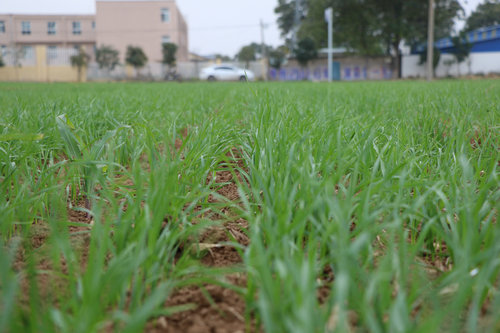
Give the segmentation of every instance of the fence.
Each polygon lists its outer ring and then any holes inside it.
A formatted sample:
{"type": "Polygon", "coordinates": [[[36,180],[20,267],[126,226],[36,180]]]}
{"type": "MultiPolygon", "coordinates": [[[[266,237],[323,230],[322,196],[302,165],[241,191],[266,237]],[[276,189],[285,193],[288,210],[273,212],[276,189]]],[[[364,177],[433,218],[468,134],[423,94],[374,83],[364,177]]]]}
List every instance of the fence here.
{"type": "Polygon", "coordinates": [[[79,50],[72,48],[63,48],[51,46],[46,47],[46,57],[48,66],[71,66],[71,57],[79,54],[79,50]]]}
{"type": "MultiPolygon", "coordinates": [[[[131,80],[136,79],[143,80],[160,81],[164,79],[166,72],[166,66],[160,63],[149,63],[137,70],[122,64],[117,66],[113,69],[100,68],[98,64],[94,62],[90,63],[82,72],[80,78],[76,68],[71,67],[71,57],[79,52],[74,48],[67,48],[39,45],[41,46],[26,46],[7,49],[2,49],[3,57],[6,67],[0,69],[0,80],[23,81],[72,81],[87,80],[92,81],[131,80]]],[[[334,75],[337,80],[377,80],[394,78],[394,72],[391,68],[390,58],[384,57],[366,57],[347,56],[334,58],[334,75]]],[[[291,60],[279,69],[268,69],[262,61],[256,61],[248,63],[248,69],[254,72],[256,78],[267,78],[279,81],[309,80],[316,81],[326,81],[328,77],[327,59],[318,59],[309,63],[308,67],[302,67],[296,61],[291,60]]],[[[200,62],[179,62],[177,66],[177,72],[185,79],[197,79],[202,69],[213,64],[200,62]]],[[[416,76],[420,72],[410,60],[406,62],[407,75],[416,76]]],[[[230,62],[229,65],[246,68],[246,64],[239,62],[230,62]]]]}
{"type": "MultiPolygon", "coordinates": [[[[160,81],[164,79],[166,72],[166,66],[160,63],[149,63],[136,71],[132,67],[121,64],[112,69],[100,68],[98,64],[93,62],[83,69],[80,78],[76,68],[71,67],[71,56],[77,55],[79,51],[74,48],[68,48],[40,45],[29,45],[9,48],[3,47],[1,51],[5,67],[0,68],[0,81],[44,81],[48,82],[57,81],[76,81],[87,80],[92,81],[125,80],[129,79],[152,80],[160,81]]],[[[213,64],[208,63],[180,62],[177,66],[178,73],[185,79],[197,79],[202,69],[213,64]]],[[[254,72],[257,78],[265,76],[266,68],[262,62],[255,61],[249,64],[248,68],[254,72]]],[[[246,67],[243,63],[234,62],[228,64],[240,67],[246,67]]]]}
{"type": "MultiPolygon", "coordinates": [[[[91,81],[112,80],[122,80],[133,79],[144,80],[161,81],[164,79],[167,72],[167,67],[160,63],[149,63],[136,71],[136,70],[131,67],[120,64],[112,70],[104,68],[100,68],[97,63],[92,63],[88,65],[87,74],[87,80],[91,81]]],[[[179,62],[176,67],[177,73],[181,75],[183,79],[189,80],[194,79],[198,79],[202,69],[213,64],[212,63],[190,62],[179,62]]],[[[258,78],[263,78],[266,71],[264,64],[258,61],[249,63],[248,69],[254,72],[255,76],[258,78]]],[[[231,62],[226,64],[244,68],[246,67],[244,63],[235,62],[231,62]]]]}
{"type": "Polygon", "coordinates": [[[84,68],[80,76],[76,68],[71,67],[70,60],[71,56],[78,53],[77,49],[71,48],[48,47],[43,45],[27,45],[7,48],[2,48],[2,58],[5,64],[5,67],[0,68],[0,81],[39,81],[43,82],[64,81],[74,81],[85,80],[86,75],[84,68]]]}
{"type": "MultiPolygon", "coordinates": [[[[477,75],[500,74],[500,52],[479,52],[477,53],[471,53],[469,57],[464,62],[457,64],[452,54],[441,54],[440,60],[435,70],[435,77],[447,77],[451,76],[455,77],[463,75],[477,75]]],[[[426,76],[426,64],[419,65],[420,55],[409,55],[403,57],[402,64],[402,74],[403,78],[417,78],[426,76]]]]}
{"type": "MultiPolygon", "coordinates": [[[[332,68],[334,80],[356,81],[359,80],[376,80],[391,79],[395,74],[391,66],[391,62],[390,58],[384,57],[366,57],[348,56],[344,57],[335,57],[332,68]]],[[[269,69],[269,75],[270,80],[283,81],[299,81],[303,80],[318,81],[324,81],[328,80],[328,68],[327,59],[318,59],[311,61],[306,67],[299,65],[294,59],[285,64],[279,69],[269,69]]]]}
{"type": "Polygon", "coordinates": [[[17,47],[6,47],[2,48],[2,58],[6,66],[34,66],[36,63],[36,59],[35,48],[32,46],[21,46],[17,47]]]}

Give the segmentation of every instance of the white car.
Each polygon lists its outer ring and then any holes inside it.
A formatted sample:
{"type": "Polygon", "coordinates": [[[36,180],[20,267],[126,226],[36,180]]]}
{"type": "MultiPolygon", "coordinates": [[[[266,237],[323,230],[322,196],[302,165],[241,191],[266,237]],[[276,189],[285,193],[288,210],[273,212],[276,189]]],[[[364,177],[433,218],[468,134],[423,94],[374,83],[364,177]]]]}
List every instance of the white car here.
{"type": "Polygon", "coordinates": [[[200,80],[217,81],[253,81],[255,77],[254,73],[249,70],[239,68],[234,66],[228,65],[215,65],[203,69],[199,75],[200,80]]]}

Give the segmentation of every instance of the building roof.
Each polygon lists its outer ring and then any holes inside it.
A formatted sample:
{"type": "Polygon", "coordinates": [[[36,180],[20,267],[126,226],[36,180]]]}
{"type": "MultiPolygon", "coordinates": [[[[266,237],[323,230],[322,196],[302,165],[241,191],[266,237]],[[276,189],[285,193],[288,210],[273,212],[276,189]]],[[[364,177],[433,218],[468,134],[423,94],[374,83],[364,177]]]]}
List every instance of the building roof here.
{"type": "Polygon", "coordinates": [[[209,61],[214,60],[216,59],[215,55],[211,55],[205,56],[207,55],[202,55],[192,52],[190,52],[189,55],[189,60],[192,61],[209,61]]]}
{"type": "MultiPolygon", "coordinates": [[[[500,25],[496,25],[487,27],[474,30],[466,33],[465,35],[467,39],[472,45],[471,53],[482,52],[500,52],[500,25]]],[[[451,53],[453,50],[453,45],[451,37],[448,37],[437,40],[433,45],[442,52],[440,53],[451,53]]],[[[415,49],[416,53],[422,53],[425,49],[425,45],[421,45],[415,49]]]]}

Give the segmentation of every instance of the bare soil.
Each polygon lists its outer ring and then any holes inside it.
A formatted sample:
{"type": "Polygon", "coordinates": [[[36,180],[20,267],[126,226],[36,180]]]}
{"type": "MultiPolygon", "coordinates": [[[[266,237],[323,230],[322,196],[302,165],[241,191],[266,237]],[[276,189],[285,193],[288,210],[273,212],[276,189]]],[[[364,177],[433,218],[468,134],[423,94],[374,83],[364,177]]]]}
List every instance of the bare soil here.
{"type": "MultiPolygon", "coordinates": [[[[241,295],[233,290],[216,285],[204,285],[202,286],[192,286],[181,288],[171,295],[165,304],[166,307],[190,304],[194,304],[196,308],[186,311],[178,313],[168,317],[161,317],[148,324],[146,332],[164,332],[168,333],[181,332],[195,333],[210,332],[224,333],[225,332],[245,332],[245,302],[241,295]]],[[[235,285],[242,287],[246,287],[246,276],[237,274],[225,277],[229,282],[235,285]]]]}
{"type": "MultiPolygon", "coordinates": [[[[149,322],[146,328],[145,332],[162,332],[171,333],[184,332],[191,333],[214,332],[218,333],[256,331],[255,322],[245,320],[245,301],[242,295],[232,289],[216,285],[204,285],[202,286],[191,286],[180,288],[173,293],[165,302],[166,307],[192,304],[196,307],[191,310],[180,312],[168,317],[161,317],[149,322]]],[[[201,264],[210,267],[230,267],[242,263],[243,261],[237,249],[228,243],[238,243],[246,247],[250,241],[247,235],[248,222],[243,219],[239,219],[227,221],[221,220],[221,224],[207,229],[198,240],[199,244],[207,247],[205,254],[200,260],[201,264]]],[[[240,200],[237,183],[234,176],[238,178],[239,183],[244,181],[238,170],[232,168],[236,166],[245,169],[237,148],[225,154],[231,162],[220,165],[220,170],[207,176],[207,184],[213,182],[215,191],[229,201],[236,203],[240,200]]],[[[234,274],[224,277],[228,282],[236,286],[245,288],[247,283],[245,274],[234,274]]],[[[230,207],[224,207],[220,210],[222,214],[230,215],[230,207]]],[[[211,203],[221,202],[212,195],[207,199],[211,203]]],[[[211,219],[224,219],[218,214],[212,214],[211,219]]],[[[182,144],[176,141],[176,148],[182,144]]]]}
{"type": "MultiPolygon", "coordinates": [[[[145,332],[237,332],[256,331],[254,325],[246,319],[245,301],[242,295],[234,289],[211,284],[178,288],[165,301],[165,307],[192,305],[192,309],[166,317],[153,318],[146,326],[145,332]]],[[[226,154],[228,160],[220,163],[218,171],[207,176],[206,183],[211,185],[212,189],[225,199],[211,195],[208,199],[208,203],[220,203],[223,207],[211,214],[210,218],[221,224],[208,228],[195,242],[208,248],[200,259],[200,264],[208,267],[225,268],[243,263],[239,252],[233,244],[237,243],[245,247],[250,243],[247,234],[248,222],[240,218],[228,218],[231,214],[231,205],[239,201],[238,185],[234,175],[240,182],[244,181],[236,167],[244,169],[244,165],[238,150],[233,149],[226,154]]],[[[58,298],[56,294],[64,290],[64,279],[54,280],[54,274],[49,273],[55,269],[46,245],[51,233],[50,227],[46,222],[40,221],[32,225],[27,246],[21,246],[13,265],[15,270],[20,271],[27,268],[29,257],[35,260],[35,276],[23,276],[21,284],[23,291],[22,303],[28,304],[30,284],[35,280],[42,300],[50,302],[58,298]]],[[[79,222],[82,226],[69,226],[71,241],[79,253],[80,271],[84,271],[87,265],[90,240],[90,234],[83,231],[89,231],[93,222],[92,217],[78,208],[88,208],[88,204],[84,197],[76,202],[67,202],[67,217],[70,222],[79,222]]],[[[241,289],[246,288],[246,274],[234,273],[224,277],[227,283],[241,289]]],[[[177,138],[173,146],[178,154],[184,141],[177,138]]],[[[67,275],[65,258],[61,258],[59,269],[67,275]]],[[[182,129],[181,134],[183,140],[188,136],[187,129],[182,129]]]]}
{"type": "MultiPolygon", "coordinates": [[[[30,261],[34,268],[34,276],[29,276],[30,273],[22,274],[20,285],[22,290],[20,299],[21,305],[29,304],[29,292],[31,283],[36,282],[41,302],[49,302],[57,299],[67,289],[67,281],[59,275],[50,273],[55,270],[54,263],[49,254],[49,250],[46,245],[51,233],[50,226],[45,221],[36,221],[30,228],[28,241],[21,244],[17,252],[13,265],[14,270],[19,272],[23,270],[27,270],[30,261]]],[[[89,225],[88,227],[84,226],[69,226],[71,244],[78,254],[80,271],[84,271],[87,263],[90,240],[90,234],[80,231],[90,230],[90,226],[92,219],[84,212],[76,210],[74,208],[84,208],[85,204],[85,199],[67,205],[67,216],[69,221],[81,223],[89,225]],[[80,233],[75,234],[78,230],[80,233]]],[[[58,263],[58,271],[68,275],[66,258],[61,257],[58,263]]]]}

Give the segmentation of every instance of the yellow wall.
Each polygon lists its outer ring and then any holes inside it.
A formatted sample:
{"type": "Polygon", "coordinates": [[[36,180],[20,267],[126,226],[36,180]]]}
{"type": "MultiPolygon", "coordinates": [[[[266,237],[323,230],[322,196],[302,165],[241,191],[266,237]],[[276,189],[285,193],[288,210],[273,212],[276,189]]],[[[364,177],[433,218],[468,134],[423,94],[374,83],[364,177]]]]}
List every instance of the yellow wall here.
{"type": "MultiPolygon", "coordinates": [[[[46,46],[40,45],[35,47],[36,62],[36,66],[10,67],[0,67],[0,81],[25,81],[48,82],[64,81],[65,82],[74,82],[78,81],[78,74],[77,69],[70,66],[48,66],[46,56],[46,46]]],[[[84,67],[81,74],[81,80],[86,82],[86,71],[84,67]]]]}
{"type": "MultiPolygon", "coordinates": [[[[68,66],[48,66],[47,69],[46,81],[51,82],[59,82],[57,81],[66,82],[78,82],[78,73],[76,68],[68,66]]],[[[86,82],[86,69],[84,68],[81,73],[81,82],[86,82]]]]}
{"type": "Polygon", "coordinates": [[[125,69],[127,78],[133,78],[134,76],[134,68],[130,65],[126,64],[125,69]]]}

